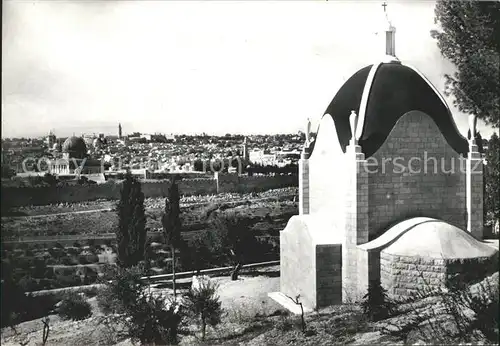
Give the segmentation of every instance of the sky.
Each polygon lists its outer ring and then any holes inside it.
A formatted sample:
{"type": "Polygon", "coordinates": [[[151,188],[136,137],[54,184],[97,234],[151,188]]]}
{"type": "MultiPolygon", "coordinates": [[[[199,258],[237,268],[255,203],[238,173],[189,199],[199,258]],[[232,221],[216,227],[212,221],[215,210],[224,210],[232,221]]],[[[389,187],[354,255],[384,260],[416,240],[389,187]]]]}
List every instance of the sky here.
{"type": "MultiPolygon", "coordinates": [[[[307,117],[316,125],[339,88],[357,70],[378,61],[386,49],[379,33],[385,17],[380,1],[182,1],[39,1],[5,0],[2,6],[2,137],[41,136],[53,130],[57,136],[87,133],[117,134],[119,121],[125,134],[137,131],[145,133],[196,133],[221,134],[230,133],[253,134],[291,133],[305,129],[307,117]]],[[[388,14],[396,28],[396,54],[400,60],[419,69],[441,92],[444,88],[444,74],[453,72],[453,67],[443,58],[429,33],[434,27],[434,1],[409,0],[405,1],[388,1],[388,14]]],[[[462,135],[467,133],[467,117],[452,106],[452,99],[446,97],[462,135]]],[[[477,128],[487,137],[494,131],[480,123],[477,128]]]]}

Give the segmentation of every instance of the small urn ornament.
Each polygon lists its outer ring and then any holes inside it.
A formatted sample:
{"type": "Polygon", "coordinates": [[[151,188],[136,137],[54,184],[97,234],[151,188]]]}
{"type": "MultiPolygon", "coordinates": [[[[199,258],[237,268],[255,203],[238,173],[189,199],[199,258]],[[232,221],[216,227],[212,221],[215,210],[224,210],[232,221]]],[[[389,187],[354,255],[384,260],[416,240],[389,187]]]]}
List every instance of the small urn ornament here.
{"type": "Polygon", "coordinates": [[[356,143],[356,134],[357,126],[358,116],[354,110],[351,110],[350,119],[349,117],[351,131],[352,137],[351,136],[351,140],[355,145],[356,143]]]}
{"type": "Polygon", "coordinates": [[[306,139],[305,146],[308,147],[311,142],[311,118],[307,118],[306,131],[306,139]]]}
{"type": "Polygon", "coordinates": [[[468,119],[469,121],[470,140],[471,143],[475,143],[476,132],[477,120],[477,116],[474,114],[470,114],[468,119]]]}

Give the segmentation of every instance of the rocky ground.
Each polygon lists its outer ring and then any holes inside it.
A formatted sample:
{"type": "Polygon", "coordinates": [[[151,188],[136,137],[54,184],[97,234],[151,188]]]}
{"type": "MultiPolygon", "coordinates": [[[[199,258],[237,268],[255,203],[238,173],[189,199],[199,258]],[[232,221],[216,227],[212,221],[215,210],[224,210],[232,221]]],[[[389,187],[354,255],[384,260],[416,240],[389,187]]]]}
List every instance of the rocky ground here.
{"type": "MultiPolygon", "coordinates": [[[[419,334],[410,329],[405,335],[393,335],[387,332],[388,327],[404,329],[410,322],[412,315],[418,310],[429,310],[438,305],[436,298],[427,299],[412,308],[402,309],[402,314],[376,323],[369,322],[361,312],[360,306],[354,305],[335,306],[310,313],[305,316],[306,334],[301,331],[299,316],[285,314],[281,307],[267,297],[267,293],[278,290],[280,280],[272,271],[241,275],[239,281],[230,281],[228,277],[214,278],[220,285],[219,293],[225,312],[222,323],[215,329],[209,329],[206,342],[201,342],[196,333],[181,337],[180,345],[315,345],[351,344],[356,345],[380,344],[385,345],[421,345],[425,343],[419,338],[419,334]]],[[[93,316],[81,322],[62,321],[57,315],[51,316],[51,328],[48,345],[112,345],[131,346],[135,344],[129,339],[118,337],[116,333],[120,326],[106,324],[107,318],[100,313],[94,297],[92,298],[93,316]]],[[[15,327],[16,331],[6,329],[2,331],[2,345],[39,345],[42,338],[42,326],[41,319],[23,323],[15,327]]],[[[483,281],[497,286],[498,273],[483,281]]],[[[474,285],[470,291],[478,290],[479,285],[474,285]]],[[[479,340],[479,344],[485,344],[484,340],[479,340]]],[[[193,332],[196,328],[191,326],[193,332]]]]}

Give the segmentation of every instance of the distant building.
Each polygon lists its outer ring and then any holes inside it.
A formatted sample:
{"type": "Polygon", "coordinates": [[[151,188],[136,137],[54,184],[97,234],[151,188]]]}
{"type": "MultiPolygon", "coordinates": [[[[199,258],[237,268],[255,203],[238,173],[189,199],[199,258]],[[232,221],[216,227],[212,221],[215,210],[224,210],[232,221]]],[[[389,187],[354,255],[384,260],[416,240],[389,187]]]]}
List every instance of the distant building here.
{"type": "Polygon", "coordinates": [[[57,158],[50,162],[49,170],[52,174],[59,175],[68,175],[91,174],[102,173],[102,168],[101,161],[92,159],[87,154],[87,146],[83,138],[74,136],[67,138],[62,147],[62,158],[57,158]]]}
{"type": "Polygon", "coordinates": [[[175,135],[171,134],[167,135],[165,135],[166,140],[169,141],[175,141],[176,139],[175,135]]]}
{"type": "Polygon", "coordinates": [[[74,136],[67,138],[62,147],[63,157],[67,158],[84,159],[87,155],[87,146],[83,138],[74,136]]]}
{"type": "Polygon", "coordinates": [[[275,165],[277,162],[276,154],[267,153],[265,150],[259,149],[253,149],[253,150],[249,152],[249,161],[254,164],[262,165],[266,166],[267,165],[275,165]]]}
{"type": "Polygon", "coordinates": [[[247,137],[245,137],[242,147],[243,151],[243,156],[244,160],[248,162],[249,160],[249,155],[247,141],[247,137]]]}
{"type": "Polygon", "coordinates": [[[98,137],[100,138],[95,138],[93,141],[92,146],[94,150],[98,150],[102,149],[105,145],[104,138],[102,137],[98,137]]]}
{"type": "Polygon", "coordinates": [[[68,160],[68,159],[63,158],[59,158],[52,161],[51,162],[49,169],[50,173],[56,175],[66,175],[70,174],[70,164],[68,160]]]}
{"type": "Polygon", "coordinates": [[[118,139],[118,144],[120,144],[124,146],[128,146],[130,142],[128,138],[126,137],[121,138],[123,139],[118,139]]]}
{"type": "Polygon", "coordinates": [[[50,131],[48,136],[46,137],[45,142],[47,146],[49,149],[53,147],[57,140],[57,138],[53,132],[51,131],[50,131]]]}

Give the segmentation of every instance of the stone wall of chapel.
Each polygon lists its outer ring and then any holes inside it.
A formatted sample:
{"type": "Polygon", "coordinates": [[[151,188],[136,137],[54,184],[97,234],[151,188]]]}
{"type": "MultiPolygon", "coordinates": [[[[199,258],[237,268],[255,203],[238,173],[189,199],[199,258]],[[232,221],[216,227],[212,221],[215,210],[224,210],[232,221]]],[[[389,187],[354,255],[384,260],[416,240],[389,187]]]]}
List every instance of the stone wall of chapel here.
{"type": "Polygon", "coordinates": [[[387,138],[385,142],[373,156],[367,159],[369,164],[368,185],[368,213],[370,237],[375,237],[394,223],[415,216],[426,216],[444,220],[466,230],[466,162],[446,141],[434,121],[426,114],[419,112],[410,112],[399,120],[387,138]]]}

